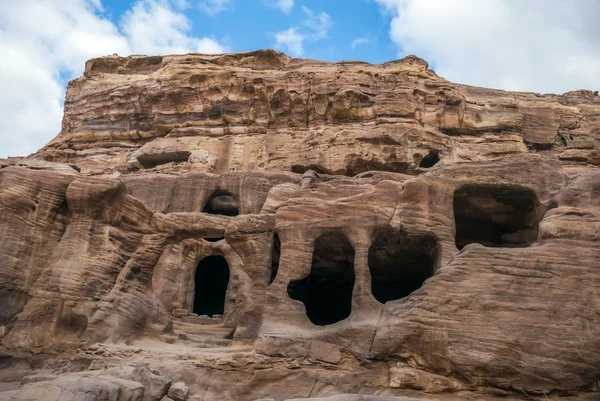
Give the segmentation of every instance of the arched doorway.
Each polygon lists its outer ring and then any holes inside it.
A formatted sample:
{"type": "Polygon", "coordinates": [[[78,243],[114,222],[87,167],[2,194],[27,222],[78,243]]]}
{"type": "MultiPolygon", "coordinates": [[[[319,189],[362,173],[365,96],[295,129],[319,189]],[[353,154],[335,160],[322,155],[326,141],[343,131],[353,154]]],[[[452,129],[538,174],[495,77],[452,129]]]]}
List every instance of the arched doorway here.
{"type": "Polygon", "coordinates": [[[221,256],[208,256],[200,261],[196,270],[194,282],[195,286],[193,308],[193,312],[199,315],[207,315],[211,317],[214,315],[222,315],[224,312],[225,301],[230,274],[229,266],[225,258],[221,256]]]}

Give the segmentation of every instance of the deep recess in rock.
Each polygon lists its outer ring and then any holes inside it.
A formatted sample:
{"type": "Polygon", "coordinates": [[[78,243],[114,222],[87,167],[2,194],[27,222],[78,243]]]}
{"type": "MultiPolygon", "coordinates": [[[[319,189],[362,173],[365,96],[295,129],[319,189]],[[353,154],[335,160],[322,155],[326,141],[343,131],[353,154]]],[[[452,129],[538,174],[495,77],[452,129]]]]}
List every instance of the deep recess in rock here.
{"type": "Polygon", "coordinates": [[[157,166],[173,162],[174,163],[182,163],[187,162],[191,152],[187,151],[178,151],[176,152],[167,152],[156,155],[151,154],[147,154],[141,155],[137,157],[138,162],[146,169],[152,168],[157,166]]]}
{"type": "Polygon", "coordinates": [[[321,235],[315,240],[315,244],[310,274],[303,279],[291,281],[288,286],[288,294],[290,298],[304,303],[307,315],[311,322],[317,325],[326,325],[335,323],[345,319],[351,314],[352,296],[355,278],[354,267],[354,249],[348,240],[343,234],[336,232],[321,235]]]}
{"type": "Polygon", "coordinates": [[[222,315],[224,312],[224,307],[230,273],[228,264],[225,258],[221,256],[208,256],[200,261],[196,270],[195,277],[194,305],[193,312],[199,315],[205,315],[212,316],[217,314],[222,315]]]}
{"type": "Polygon", "coordinates": [[[215,237],[213,238],[205,238],[203,239],[207,241],[208,242],[216,242],[220,241],[224,239],[224,237],[215,237]]]}
{"type": "Polygon", "coordinates": [[[424,168],[430,168],[432,167],[439,162],[439,153],[436,151],[430,151],[421,161],[419,165],[419,167],[424,168]]]}
{"type": "Polygon", "coordinates": [[[531,190],[516,186],[477,184],[468,184],[455,191],[453,203],[456,231],[455,241],[457,248],[461,249],[469,243],[477,243],[491,247],[527,247],[537,240],[539,222],[540,218],[537,213],[539,202],[536,196],[531,190]]]}
{"type": "Polygon", "coordinates": [[[271,269],[270,284],[274,281],[277,275],[279,268],[279,263],[281,251],[281,244],[278,235],[274,233],[273,244],[271,262],[271,269]]]}
{"type": "Polygon", "coordinates": [[[234,196],[230,194],[221,192],[216,192],[210,197],[205,206],[203,210],[204,213],[215,214],[230,216],[235,216],[239,215],[239,207],[237,202],[234,196]]]}
{"type": "Polygon", "coordinates": [[[425,280],[431,277],[435,272],[439,254],[439,247],[437,241],[431,237],[406,237],[400,238],[397,233],[387,232],[378,236],[371,245],[368,258],[369,268],[371,275],[371,288],[373,296],[381,303],[404,298],[422,286],[425,280]]]}
{"type": "Polygon", "coordinates": [[[350,163],[342,175],[352,177],[368,171],[387,171],[399,173],[414,174],[414,170],[408,170],[408,163],[403,161],[393,161],[387,164],[383,164],[373,160],[368,160],[357,158],[350,163]]]}

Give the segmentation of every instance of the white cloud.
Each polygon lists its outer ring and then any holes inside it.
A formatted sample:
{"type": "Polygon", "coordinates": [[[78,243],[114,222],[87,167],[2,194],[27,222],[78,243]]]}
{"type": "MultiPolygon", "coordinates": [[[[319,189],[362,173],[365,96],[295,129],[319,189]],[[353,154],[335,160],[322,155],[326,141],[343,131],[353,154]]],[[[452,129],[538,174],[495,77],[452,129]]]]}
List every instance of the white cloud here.
{"type": "Polygon", "coordinates": [[[276,8],[280,10],[286,14],[288,14],[292,11],[295,1],[293,0],[263,0],[266,5],[270,7],[276,8]]]}
{"type": "Polygon", "coordinates": [[[305,40],[305,36],[297,32],[297,28],[292,27],[286,30],[275,33],[276,43],[276,47],[279,48],[285,47],[290,54],[294,57],[300,57],[303,53],[303,41],[305,40]]]}
{"type": "Polygon", "coordinates": [[[353,49],[357,47],[358,46],[370,43],[370,39],[366,37],[361,37],[354,39],[351,43],[351,48],[353,49]]]}
{"type": "Polygon", "coordinates": [[[233,3],[233,0],[202,0],[199,4],[199,8],[204,12],[212,16],[217,14],[221,12],[229,10],[233,3]]]}
{"type": "Polygon", "coordinates": [[[284,13],[289,14],[291,11],[294,5],[294,0],[277,0],[275,4],[277,5],[275,6],[284,12],[284,13]]]}
{"type": "Polygon", "coordinates": [[[325,12],[316,13],[304,6],[302,7],[306,17],[301,24],[309,29],[301,31],[299,27],[291,27],[286,30],[277,32],[275,35],[276,42],[275,47],[286,51],[295,57],[299,57],[303,55],[304,51],[303,45],[304,41],[309,40],[314,41],[326,38],[328,31],[333,24],[331,17],[325,12]]]}
{"type": "Polygon", "coordinates": [[[121,30],[102,15],[101,0],[62,0],[58,1],[38,0],[0,0],[0,51],[3,55],[3,61],[0,65],[0,157],[26,155],[35,151],[53,138],[60,130],[65,81],[81,75],[86,59],[116,53],[123,55],[134,53],[158,54],[194,52],[211,53],[223,52],[226,48],[213,38],[206,37],[200,38],[189,36],[190,23],[184,15],[173,10],[167,0],[141,0],[123,17],[121,30]]]}
{"type": "Polygon", "coordinates": [[[466,0],[458,1],[436,0],[375,0],[391,14],[390,36],[399,48],[399,55],[416,54],[431,63],[438,74],[455,82],[513,90],[560,93],[581,88],[600,89],[600,24],[596,21],[600,11],[600,2],[593,0],[563,1],[559,0],[466,0]]]}
{"type": "Polygon", "coordinates": [[[131,49],[137,53],[148,54],[178,54],[190,52],[207,53],[219,53],[225,50],[216,40],[209,38],[199,38],[188,36],[187,32],[191,29],[191,23],[185,15],[171,8],[167,1],[147,0],[136,3],[131,10],[127,11],[122,20],[122,31],[128,39],[131,49]]]}
{"type": "Polygon", "coordinates": [[[328,31],[331,27],[333,23],[330,17],[327,13],[323,12],[316,14],[311,10],[305,6],[302,6],[303,10],[307,17],[303,23],[315,32],[311,35],[316,39],[320,39],[326,37],[328,31]]]}

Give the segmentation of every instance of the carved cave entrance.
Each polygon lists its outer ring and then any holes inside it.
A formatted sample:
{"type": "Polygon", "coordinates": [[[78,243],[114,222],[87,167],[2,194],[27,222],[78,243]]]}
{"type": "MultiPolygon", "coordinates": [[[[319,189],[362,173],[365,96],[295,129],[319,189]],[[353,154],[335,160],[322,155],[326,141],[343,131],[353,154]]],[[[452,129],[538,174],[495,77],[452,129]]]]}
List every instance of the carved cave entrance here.
{"type": "Polygon", "coordinates": [[[461,249],[468,244],[477,243],[490,247],[526,247],[537,241],[539,221],[537,210],[539,202],[534,192],[522,187],[503,185],[477,185],[466,185],[455,191],[453,204],[456,228],[456,236],[455,241],[457,248],[461,249]]]}
{"type": "Polygon", "coordinates": [[[230,274],[229,266],[225,258],[221,256],[208,256],[200,261],[196,270],[194,282],[195,286],[193,308],[193,312],[199,315],[207,315],[211,317],[214,315],[223,315],[227,290],[230,274]]]}
{"type": "Polygon", "coordinates": [[[229,193],[225,192],[217,191],[212,195],[206,203],[203,211],[204,213],[231,216],[235,216],[239,215],[239,207],[238,203],[233,195],[229,193]]]}
{"type": "Polygon", "coordinates": [[[420,288],[426,279],[432,277],[435,271],[439,256],[439,247],[437,241],[431,237],[399,237],[397,233],[387,232],[377,237],[369,249],[368,262],[371,275],[371,291],[376,300],[382,303],[403,298],[420,288]]]}
{"type": "Polygon", "coordinates": [[[419,167],[424,168],[430,168],[432,167],[440,161],[438,151],[434,151],[432,150],[420,161],[419,166],[419,167]]]}
{"type": "Polygon", "coordinates": [[[298,300],[304,303],[307,316],[314,325],[326,325],[335,323],[345,319],[351,314],[352,296],[355,278],[354,269],[354,259],[355,251],[346,237],[339,233],[329,233],[316,238],[310,274],[305,278],[290,282],[287,290],[291,299],[298,300]]]}

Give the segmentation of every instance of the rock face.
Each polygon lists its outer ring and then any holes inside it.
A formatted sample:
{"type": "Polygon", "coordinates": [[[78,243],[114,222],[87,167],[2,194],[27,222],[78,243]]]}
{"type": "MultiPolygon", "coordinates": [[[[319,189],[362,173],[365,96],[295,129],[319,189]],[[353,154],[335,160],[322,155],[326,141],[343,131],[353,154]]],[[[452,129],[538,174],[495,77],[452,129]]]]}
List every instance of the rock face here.
{"type": "Polygon", "coordinates": [[[247,170],[303,172],[310,168],[320,173],[353,176],[371,169],[416,174],[439,158],[445,162],[494,160],[498,157],[534,153],[557,156],[563,165],[600,165],[600,155],[598,147],[600,96],[588,91],[569,92],[561,96],[507,92],[453,84],[437,76],[424,61],[413,56],[380,65],[357,62],[326,63],[310,60],[291,59],[283,54],[267,50],[248,53],[213,56],[197,55],[154,57],[106,57],[89,61],[83,77],[69,83],[62,132],[35,156],[46,160],[76,163],[84,173],[101,174],[149,169],[164,171],[205,171],[219,174],[247,170]]]}
{"type": "Polygon", "coordinates": [[[450,400],[572,397],[597,400],[600,370],[600,96],[585,90],[559,95],[515,93],[456,85],[436,76],[423,61],[413,56],[381,65],[354,62],[330,63],[294,59],[269,50],[241,54],[150,57],[107,57],[88,61],[84,76],[69,84],[61,134],[32,157],[0,161],[0,361],[0,379],[8,384],[0,399],[28,399],[47,390],[66,400],[65,390],[85,399],[146,400],[236,400],[314,398],[376,400],[396,396],[450,400]],[[54,375],[40,384],[22,378],[42,368],[54,375]]]}

